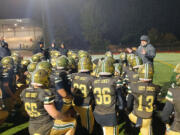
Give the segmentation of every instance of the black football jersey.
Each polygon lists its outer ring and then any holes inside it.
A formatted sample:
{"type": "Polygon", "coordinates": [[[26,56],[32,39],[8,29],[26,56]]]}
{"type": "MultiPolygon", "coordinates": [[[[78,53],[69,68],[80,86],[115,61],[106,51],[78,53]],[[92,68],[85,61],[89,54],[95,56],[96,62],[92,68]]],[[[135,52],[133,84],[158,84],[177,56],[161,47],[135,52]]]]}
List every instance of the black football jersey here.
{"type": "Polygon", "coordinates": [[[134,83],[130,83],[130,88],[129,93],[131,93],[134,97],[134,103],[133,112],[137,117],[144,118],[151,118],[153,111],[154,107],[153,109],[154,102],[156,98],[157,91],[158,91],[156,86],[154,84],[150,83],[141,82],[138,82],[134,83]]]}
{"type": "Polygon", "coordinates": [[[169,89],[167,94],[166,99],[174,105],[174,109],[175,115],[173,123],[171,127],[172,130],[178,132],[180,132],[180,88],[178,87],[176,88],[171,88],[169,89]]]}
{"type": "Polygon", "coordinates": [[[106,114],[111,114],[116,112],[115,107],[116,107],[117,99],[117,90],[116,92],[117,84],[117,78],[107,77],[99,77],[94,80],[92,84],[93,89],[93,93],[95,100],[95,112],[103,115],[106,114]]]}
{"type": "Polygon", "coordinates": [[[40,89],[42,88],[35,89],[30,87],[26,89],[20,94],[21,99],[24,103],[24,106],[26,111],[30,118],[30,122],[32,125],[32,123],[36,124],[39,123],[40,125],[46,123],[51,122],[52,120],[52,119],[48,113],[45,109],[44,106],[45,104],[49,104],[54,102],[54,96],[51,91],[52,90],[46,89],[40,89]]]}
{"type": "Polygon", "coordinates": [[[89,74],[85,73],[74,73],[76,74],[72,74],[72,79],[71,88],[75,89],[74,90],[74,93],[73,93],[75,97],[74,100],[75,104],[80,106],[83,105],[90,105],[92,100],[92,82],[94,78],[89,74]]]}
{"type": "Polygon", "coordinates": [[[108,77],[103,76],[105,77],[100,76],[100,77],[95,79],[92,84],[93,93],[95,102],[95,108],[93,113],[96,120],[101,126],[114,126],[118,124],[117,113],[118,100],[119,80],[118,78],[108,77]]]}

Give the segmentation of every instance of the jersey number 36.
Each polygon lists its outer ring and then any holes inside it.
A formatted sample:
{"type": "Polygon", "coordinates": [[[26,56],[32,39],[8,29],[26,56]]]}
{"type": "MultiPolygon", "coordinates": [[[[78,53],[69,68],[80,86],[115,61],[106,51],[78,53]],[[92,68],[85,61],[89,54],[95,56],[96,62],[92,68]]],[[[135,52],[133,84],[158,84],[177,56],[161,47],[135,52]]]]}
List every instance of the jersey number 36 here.
{"type": "Polygon", "coordinates": [[[103,104],[107,105],[111,103],[111,95],[107,93],[110,93],[110,89],[108,88],[101,88],[103,89],[99,88],[95,88],[93,91],[94,94],[97,95],[96,103],[100,105],[103,104]]]}

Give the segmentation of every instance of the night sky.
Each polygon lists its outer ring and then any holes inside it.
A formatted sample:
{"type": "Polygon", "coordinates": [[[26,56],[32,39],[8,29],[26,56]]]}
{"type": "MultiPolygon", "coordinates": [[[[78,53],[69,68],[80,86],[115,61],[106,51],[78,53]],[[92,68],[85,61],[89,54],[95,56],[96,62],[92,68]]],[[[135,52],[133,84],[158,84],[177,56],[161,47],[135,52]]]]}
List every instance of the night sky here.
{"type": "MultiPolygon", "coordinates": [[[[126,18],[135,20],[131,22],[130,27],[135,28],[132,23],[139,23],[144,29],[146,31],[153,27],[157,29],[162,32],[169,32],[174,33],[180,40],[180,0],[118,0],[118,5],[117,6],[119,7],[122,20],[125,20],[126,18]]],[[[52,24],[62,18],[66,20],[67,24],[69,25],[69,29],[71,30],[75,37],[81,38],[81,34],[80,21],[80,15],[81,7],[89,0],[49,0],[49,5],[48,3],[49,8],[48,13],[50,17],[51,23],[52,24]]],[[[24,18],[28,17],[39,18],[41,14],[41,7],[40,0],[0,0],[0,19],[9,18],[24,18]]],[[[123,26],[125,22],[121,21],[119,25],[123,26]]],[[[113,2],[117,1],[117,0],[110,0],[113,2]]]]}

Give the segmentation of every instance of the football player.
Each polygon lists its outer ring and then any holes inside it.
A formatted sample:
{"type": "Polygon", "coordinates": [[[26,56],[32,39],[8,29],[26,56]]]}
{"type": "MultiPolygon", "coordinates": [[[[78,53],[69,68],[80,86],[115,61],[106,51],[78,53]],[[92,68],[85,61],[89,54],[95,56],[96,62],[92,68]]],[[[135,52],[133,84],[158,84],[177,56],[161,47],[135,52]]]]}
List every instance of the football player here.
{"type": "Polygon", "coordinates": [[[107,60],[103,60],[100,65],[99,68],[99,77],[93,80],[92,85],[93,93],[95,101],[95,108],[93,113],[96,121],[97,121],[98,125],[99,123],[103,129],[103,131],[104,135],[119,135],[118,118],[118,114],[117,112],[118,108],[123,109],[122,106],[122,100],[121,96],[118,91],[119,89],[117,86],[118,82],[118,78],[113,77],[114,71],[115,70],[114,67],[113,62],[111,62],[107,60]]]}
{"type": "Polygon", "coordinates": [[[71,90],[74,96],[74,107],[76,111],[80,114],[82,128],[83,126],[88,132],[90,135],[93,131],[94,123],[94,118],[92,110],[92,84],[93,78],[90,74],[90,73],[92,70],[92,63],[89,57],[84,57],[80,59],[78,63],[78,73],[76,73],[72,75],[72,79],[71,90]]]}
{"type": "Polygon", "coordinates": [[[1,89],[2,89],[3,100],[5,104],[6,109],[9,111],[11,111],[13,108],[15,104],[16,103],[12,101],[16,101],[15,93],[14,95],[16,89],[13,87],[15,83],[14,76],[15,78],[14,73],[14,69],[13,71],[14,64],[13,60],[10,56],[6,56],[8,57],[4,57],[1,61],[2,67],[2,76],[1,81],[2,79],[2,85],[1,89]]]}
{"type": "Polygon", "coordinates": [[[56,110],[54,103],[55,98],[50,89],[48,89],[50,81],[48,75],[48,74],[45,70],[41,69],[36,71],[35,71],[32,76],[32,81],[31,83],[32,85],[33,86],[26,89],[22,92],[20,96],[24,104],[25,109],[30,118],[29,123],[29,131],[30,135],[48,135],[50,132],[53,125],[53,119],[51,118],[57,119],[61,119],[68,120],[69,118],[67,115],[66,118],[63,114],[56,110]]]}
{"type": "Polygon", "coordinates": [[[72,118],[67,121],[59,120],[55,120],[51,133],[51,135],[73,135],[75,134],[76,126],[76,120],[74,117],[75,114],[74,113],[72,106],[72,99],[69,84],[70,86],[69,81],[67,77],[68,61],[67,57],[65,56],[61,56],[56,59],[56,72],[54,69],[54,72],[50,74],[51,82],[51,89],[52,87],[55,91],[55,97],[56,95],[55,101],[55,105],[58,110],[59,111],[68,114],[70,114],[71,117],[72,118]]]}
{"type": "Polygon", "coordinates": [[[140,128],[140,131],[141,135],[152,135],[151,128],[152,115],[154,108],[153,106],[158,92],[157,88],[152,82],[153,74],[153,70],[151,65],[149,64],[144,64],[144,65],[140,67],[138,72],[139,78],[139,82],[130,83],[129,86],[127,101],[127,108],[131,113],[129,114],[129,118],[136,126],[140,128]]]}
{"type": "MultiPolygon", "coordinates": [[[[166,123],[166,135],[180,135],[180,97],[179,99],[180,93],[180,74],[177,74],[176,77],[176,83],[173,88],[169,88],[169,89],[166,96],[166,100],[167,100],[164,108],[161,115],[163,122],[166,123]],[[174,118],[173,122],[170,127],[169,125],[170,121],[170,115],[171,117],[174,112],[174,118]]],[[[177,73],[179,71],[178,69],[177,73]]]]}
{"type": "Polygon", "coordinates": [[[0,63],[0,125],[5,121],[8,116],[8,111],[6,111],[4,110],[5,106],[3,100],[2,92],[1,88],[1,84],[2,82],[1,81],[2,77],[1,79],[2,75],[2,68],[0,63]]]}

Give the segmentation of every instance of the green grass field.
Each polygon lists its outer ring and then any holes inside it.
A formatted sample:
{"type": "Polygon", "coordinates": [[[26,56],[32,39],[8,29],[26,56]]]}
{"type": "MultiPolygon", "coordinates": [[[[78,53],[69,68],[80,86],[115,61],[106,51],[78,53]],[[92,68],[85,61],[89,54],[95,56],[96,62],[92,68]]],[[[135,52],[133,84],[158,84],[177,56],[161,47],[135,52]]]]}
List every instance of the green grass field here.
{"type": "MultiPolygon", "coordinates": [[[[167,90],[170,85],[169,83],[173,70],[174,66],[178,63],[180,63],[180,54],[176,53],[158,53],[155,59],[154,65],[155,71],[153,82],[156,84],[161,86],[162,87],[162,91],[166,91],[164,92],[165,94],[167,90]]],[[[18,124],[14,124],[12,123],[8,125],[7,123],[2,125],[0,125],[0,135],[14,135],[12,134],[19,135],[28,135],[27,131],[27,128],[26,127],[29,125],[26,123],[22,124],[24,123],[19,124],[19,121],[18,124]],[[1,132],[6,126],[6,129],[10,129],[8,130],[3,130],[3,132],[1,132]],[[21,129],[22,127],[22,131],[20,132],[19,132],[21,129]],[[24,128],[26,128],[26,129],[25,131],[24,128]],[[17,127],[14,126],[16,125],[17,127]]],[[[120,135],[124,135],[124,123],[122,123],[121,126],[122,131],[120,135]]],[[[97,56],[93,56],[93,60],[95,58],[101,57],[103,56],[99,55],[97,56]]],[[[116,55],[115,58],[118,58],[118,55],[116,55]]],[[[158,134],[160,135],[159,132],[158,134]]],[[[17,118],[16,120],[18,120],[17,118]]],[[[134,135],[134,133],[132,134],[134,135]]]]}

